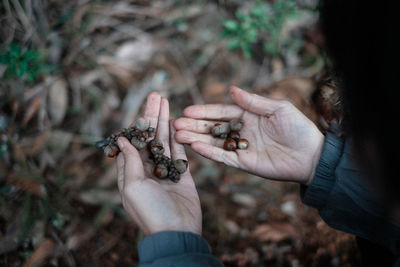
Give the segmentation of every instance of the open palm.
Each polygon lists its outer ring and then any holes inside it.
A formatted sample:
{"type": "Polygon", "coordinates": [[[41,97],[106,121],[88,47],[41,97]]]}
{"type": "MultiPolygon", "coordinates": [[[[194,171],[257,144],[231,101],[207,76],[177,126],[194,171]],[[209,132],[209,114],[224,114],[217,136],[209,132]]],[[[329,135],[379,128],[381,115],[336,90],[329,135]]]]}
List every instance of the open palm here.
{"type": "Polygon", "coordinates": [[[248,93],[236,87],[231,87],[230,92],[232,98],[237,105],[230,105],[216,104],[191,106],[185,109],[184,114],[186,118],[177,119],[174,124],[177,131],[175,137],[178,142],[190,144],[193,150],[206,157],[266,178],[280,180],[294,181],[307,184],[311,181],[321,152],[324,138],[322,134],[314,124],[289,102],[274,100],[248,93]],[[234,118],[242,118],[244,126],[240,132],[241,138],[249,139],[249,147],[245,150],[227,151],[222,149],[224,140],[211,136],[210,130],[216,122],[225,123],[234,118]]]}
{"type": "MultiPolygon", "coordinates": [[[[117,158],[118,184],[121,194],[122,202],[127,212],[135,221],[144,233],[146,235],[164,231],[186,231],[201,234],[201,225],[202,217],[199,199],[192,177],[189,170],[182,174],[179,182],[175,183],[167,179],[163,180],[157,179],[153,174],[154,164],[150,161],[148,152],[144,149],[139,152],[133,147],[127,139],[122,137],[118,139],[118,144],[122,152],[117,158]]],[[[187,159],[183,145],[177,143],[174,139],[175,131],[169,119],[169,105],[167,100],[163,98],[157,93],[151,93],[148,97],[143,120],[150,122],[151,127],[157,128],[156,138],[160,139],[163,143],[166,156],[172,157],[172,159],[187,159]]]]}

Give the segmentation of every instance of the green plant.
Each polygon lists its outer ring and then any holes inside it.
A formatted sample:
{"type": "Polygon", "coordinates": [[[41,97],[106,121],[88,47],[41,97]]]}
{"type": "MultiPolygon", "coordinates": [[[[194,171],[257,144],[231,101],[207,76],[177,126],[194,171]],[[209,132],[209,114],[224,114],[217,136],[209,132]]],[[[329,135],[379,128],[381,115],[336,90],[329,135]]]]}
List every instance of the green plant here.
{"type": "Polygon", "coordinates": [[[224,30],[223,35],[224,38],[229,38],[228,48],[232,50],[241,49],[246,58],[250,58],[252,54],[252,44],[262,40],[264,52],[273,56],[280,56],[282,46],[291,47],[298,47],[299,43],[294,38],[288,37],[282,38],[282,28],[287,20],[297,15],[298,9],[294,1],[295,0],[278,0],[272,4],[260,2],[253,6],[247,13],[237,12],[234,20],[228,20],[223,22],[223,26],[224,30]]]}
{"type": "Polygon", "coordinates": [[[6,48],[4,53],[0,54],[0,64],[7,65],[7,67],[3,75],[3,79],[7,79],[22,78],[31,83],[35,81],[41,73],[48,72],[55,68],[45,63],[46,59],[44,55],[39,50],[33,49],[24,49],[18,44],[10,43],[6,48]]]}

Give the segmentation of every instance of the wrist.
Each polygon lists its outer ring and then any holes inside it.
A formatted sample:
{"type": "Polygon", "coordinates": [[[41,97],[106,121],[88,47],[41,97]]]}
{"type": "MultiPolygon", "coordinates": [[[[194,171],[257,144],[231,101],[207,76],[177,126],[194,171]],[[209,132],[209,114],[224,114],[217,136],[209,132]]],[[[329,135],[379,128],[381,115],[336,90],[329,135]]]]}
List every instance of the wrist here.
{"type": "Polygon", "coordinates": [[[306,185],[308,185],[307,186],[311,184],[315,175],[316,171],[322,152],[324,144],[325,138],[325,137],[319,130],[317,135],[315,145],[311,158],[311,163],[310,172],[305,182],[302,183],[306,185]]]}

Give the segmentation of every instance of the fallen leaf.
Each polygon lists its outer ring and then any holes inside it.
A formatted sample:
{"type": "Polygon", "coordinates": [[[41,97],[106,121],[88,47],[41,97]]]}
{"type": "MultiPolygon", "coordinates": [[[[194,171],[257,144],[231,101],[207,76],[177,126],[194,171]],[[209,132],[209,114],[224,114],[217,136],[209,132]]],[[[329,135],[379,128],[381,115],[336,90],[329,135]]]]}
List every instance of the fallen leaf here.
{"type": "Polygon", "coordinates": [[[273,222],[269,222],[271,223],[258,225],[254,231],[252,232],[252,236],[256,238],[260,241],[271,242],[277,242],[282,241],[288,239],[299,239],[300,235],[299,231],[291,224],[289,223],[273,222]]]}
{"type": "Polygon", "coordinates": [[[18,176],[15,174],[10,174],[6,179],[6,183],[14,186],[18,188],[23,191],[36,196],[40,198],[43,198],[46,193],[46,190],[44,186],[37,181],[27,177],[22,176],[18,176]]]}
{"type": "Polygon", "coordinates": [[[87,241],[91,239],[96,233],[94,227],[87,225],[76,225],[78,226],[74,229],[74,233],[68,236],[66,243],[66,247],[70,250],[76,250],[87,241]]]}
{"type": "Polygon", "coordinates": [[[23,125],[26,126],[30,120],[31,120],[38,110],[42,102],[42,97],[40,96],[38,96],[31,102],[24,115],[23,121],[23,125]]]}
{"type": "Polygon", "coordinates": [[[68,105],[68,101],[67,82],[63,79],[57,79],[51,86],[49,90],[48,99],[48,112],[51,118],[52,124],[56,125],[60,124],[63,120],[65,116],[68,105]]]}
{"type": "Polygon", "coordinates": [[[243,193],[235,193],[234,195],[233,193],[232,200],[236,203],[242,205],[249,208],[255,208],[257,204],[257,203],[254,197],[249,194],[243,193]]]}
{"type": "Polygon", "coordinates": [[[39,266],[45,263],[48,258],[53,254],[55,247],[55,242],[51,239],[46,239],[36,248],[34,252],[28,260],[24,263],[23,267],[28,267],[39,266]]]}
{"type": "Polygon", "coordinates": [[[38,136],[34,139],[33,143],[29,152],[30,157],[31,156],[34,156],[38,154],[44,147],[51,136],[51,132],[47,131],[43,132],[38,136]]]}

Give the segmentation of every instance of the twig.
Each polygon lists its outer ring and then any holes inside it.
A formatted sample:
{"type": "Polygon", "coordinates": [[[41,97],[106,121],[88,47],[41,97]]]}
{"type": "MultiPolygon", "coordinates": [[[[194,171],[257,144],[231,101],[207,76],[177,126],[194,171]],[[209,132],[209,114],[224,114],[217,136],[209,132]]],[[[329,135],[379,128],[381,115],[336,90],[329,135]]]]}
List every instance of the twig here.
{"type": "Polygon", "coordinates": [[[12,0],[13,5],[16,12],[27,33],[27,35],[32,37],[32,41],[39,47],[43,47],[43,45],[37,34],[37,33],[34,27],[31,26],[33,25],[32,23],[26,15],[23,9],[18,0],[12,0]]]}

